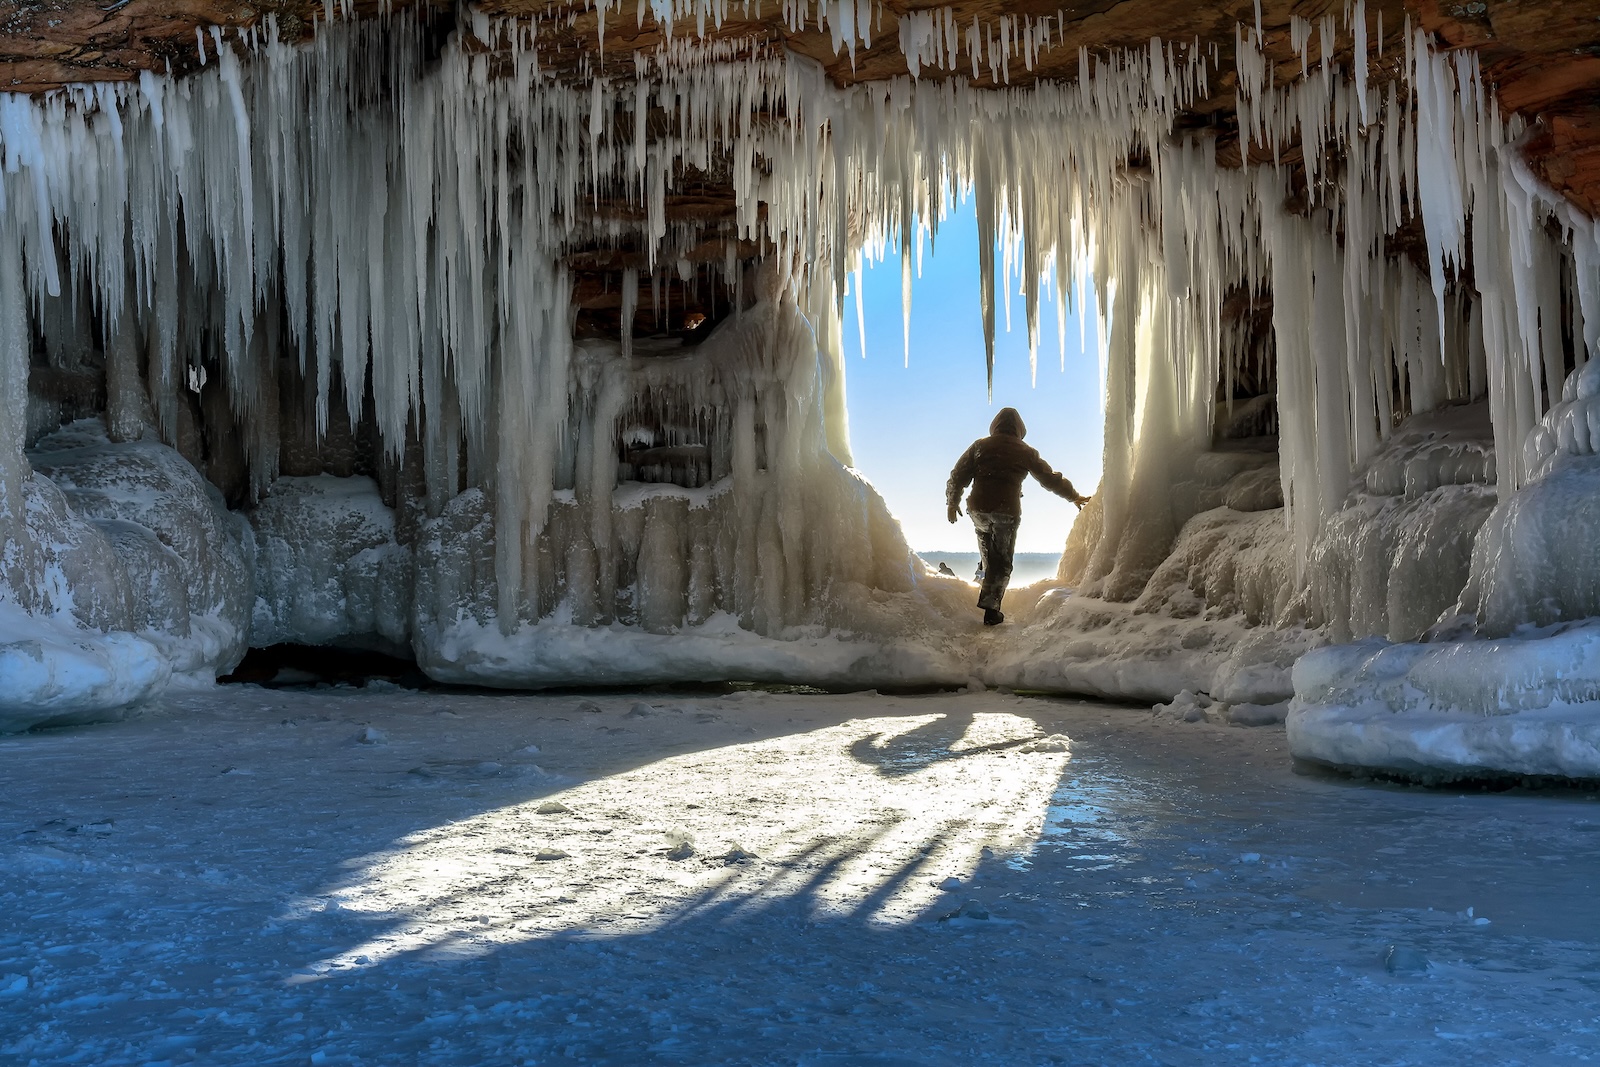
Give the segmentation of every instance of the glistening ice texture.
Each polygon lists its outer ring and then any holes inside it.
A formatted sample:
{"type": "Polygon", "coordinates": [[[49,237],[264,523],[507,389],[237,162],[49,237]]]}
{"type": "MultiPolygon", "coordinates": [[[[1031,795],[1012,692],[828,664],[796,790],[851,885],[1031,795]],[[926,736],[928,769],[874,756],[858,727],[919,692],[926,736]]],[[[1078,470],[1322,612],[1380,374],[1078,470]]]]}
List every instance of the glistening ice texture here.
{"type": "Polygon", "coordinates": [[[1367,789],[1291,771],[1282,732],[1179,723],[1132,708],[1002,696],[603,695],[587,703],[571,696],[226,688],[95,730],[0,738],[8,795],[0,811],[0,894],[27,904],[0,912],[0,1058],[44,1063],[190,1060],[218,1067],[310,1062],[467,1067],[522,1061],[757,1065],[811,1063],[1102,1067],[1112,1048],[1130,1062],[1314,1062],[1324,1067],[1362,1067],[1403,1057],[1414,1065],[1580,1063],[1594,1052],[1594,804],[1591,797],[1367,789]]]}
{"type": "Polygon", "coordinates": [[[1493,640],[1391,645],[1377,640],[1318,650],[1303,657],[1294,667],[1295,696],[1288,718],[1290,750],[1295,756],[1341,767],[1372,768],[1432,782],[1511,775],[1600,779],[1600,629],[1592,622],[1572,629],[1530,633],[1493,640]]]}

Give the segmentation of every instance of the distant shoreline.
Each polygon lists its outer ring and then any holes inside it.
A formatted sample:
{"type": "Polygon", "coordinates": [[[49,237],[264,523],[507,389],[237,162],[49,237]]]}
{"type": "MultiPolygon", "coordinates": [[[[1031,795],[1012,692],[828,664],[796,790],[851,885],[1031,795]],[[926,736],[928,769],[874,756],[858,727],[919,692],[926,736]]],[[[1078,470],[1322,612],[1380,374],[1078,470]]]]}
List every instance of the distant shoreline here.
{"type": "MultiPolygon", "coordinates": [[[[1031,553],[1018,552],[1014,557],[1011,585],[1019,586],[1054,577],[1059,565],[1061,552],[1031,553]]],[[[958,577],[970,580],[978,564],[979,554],[971,550],[946,552],[917,550],[916,554],[936,570],[940,562],[948,564],[958,577]]]]}

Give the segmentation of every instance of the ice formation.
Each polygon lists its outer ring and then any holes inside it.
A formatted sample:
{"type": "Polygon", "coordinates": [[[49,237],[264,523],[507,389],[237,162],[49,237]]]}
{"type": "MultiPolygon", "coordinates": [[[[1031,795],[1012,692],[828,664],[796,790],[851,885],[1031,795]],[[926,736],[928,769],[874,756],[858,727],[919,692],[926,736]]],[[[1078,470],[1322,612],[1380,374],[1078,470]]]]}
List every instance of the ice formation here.
{"type": "MultiPolygon", "coordinates": [[[[750,675],[854,683],[990,679],[1156,699],[1190,688],[1235,704],[1285,700],[1290,662],[1308,646],[1376,634],[1404,641],[1481,624],[1490,634],[1600,611],[1590,541],[1539,533],[1564,522],[1593,530],[1582,495],[1600,436],[1589,352],[1600,338],[1600,230],[1533,180],[1517,151],[1523,121],[1502,116],[1471,52],[1440,53],[1408,26],[1399,76],[1373,80],[1365,5],[1290,26],[1303,73],[1280,82],[1256,26],[1239,25],[1234,43],[1241,167],[1220,164],[1214,134],[1176,123],[1220,75],[1218,49],[1180,40],[1080,57],[1077,81],[979,90],[965,76],[1004,83],[1061,41],[1062,16],[961,23],[950,8],[921,9],[898,20],[910,76],[838,88],[813,64],[757,38],[705,36],[742,6],[713,0],[652,0],[664,43],[579,74],[542,68],[539,37],[567,15],[498,20],[470,11],[452,44],[432,55],[406,17],[324,26],[309,46],[281,44],[273,27],[203,34],[204,72],[0,101],[0,521],[8,525],[7,611],[71,619],[88,642],[163,628],[85,611],[107,579],[68,580],[76,613],[42,599],[41,529],[24,507],[40,482],[23,449],[72,413],[28,386],[30,362],[72,373],[74,344],[100,352],[106,451],[131,457],[173,444],[251,517],[259,550],[244,588],[188,611],[252,615],[251,639],[407,644],[435,677],[516,685],[750,675]],[[1064,555],[1060,584],[1011,643],[975,653],[958,607],[963,589],[927,575],[850,461],[839,310],[847,276],[897,241],[907,279],[911,248],[969,191],[979,214],[981,311],[989,343],[1015,292],[1035,352],[1040,299],[1086,293],[1098,320],[1106,382],[1105,477],[1064,555]],[[728,314],[698,349],[634,338],[633,327],[691,284],[719,289],[728,314]],[[575,253],[611,263],[623,325],[614,341],[574,336],[575,253]],[[731,218],[684,222],[668,201],[694,174],[732,186],[731,218]],[[1387,248],[1404,234],[1421,237],[1423,270],[1387,248]],[[363,442],[360,463],[331,460],[334,441],[363,442]],[[1353,71],[1333,58],[1353,41],[1353,71]]],[[[871,42],[882,15],[876,4],[790,2],[784,19],[826,26],[841,54],[871,42]]],[[[192,638],[161,653],[180,673],[224,666],[238,644],[192,638]]],[[[132,578],[172,592],[178,571],[163,563],[132,578]]],[[[601,54],[611,0],[597,5],[601,54]]]]}

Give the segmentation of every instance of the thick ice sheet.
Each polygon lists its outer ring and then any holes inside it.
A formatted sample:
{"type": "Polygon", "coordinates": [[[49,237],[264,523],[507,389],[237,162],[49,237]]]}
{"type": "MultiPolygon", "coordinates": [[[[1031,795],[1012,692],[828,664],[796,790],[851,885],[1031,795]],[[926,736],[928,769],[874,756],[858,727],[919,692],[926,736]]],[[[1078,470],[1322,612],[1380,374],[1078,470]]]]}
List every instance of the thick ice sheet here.
{"type": "Polygon", "coordinates": [[[962,685],[973,675],[972,646],[940,634],[879,637],[799,627],[770,638],[741,627],[735,617],[721,612],[701,625],[683,627],[673,634],[654,634],[618,625],[591,627],[553,621],[524,626],[510,635],[502,635],[497,628],[463,620],[428,641],[424,668],[440,681],[514,688],[623,685],[644,683],[755,680],[830,687],[962,685]]]}
{"type": "Polygon", "coordinates": [[[1402,644],[1372,641],[1323,649],[1304,656],[1294,668],[1295,697],[1287,720],[1291,752],[1297,757],[1335,765],[1390,771],[1433,780],[1486,776],[1521,775],[1600,779],[1600,623],[1591,622],[1571,628],[1541,631],[1497,640],[1402,644]]]}
{"type": "Polygon", "coordinates": [[[118,724],[0,740],[9,797],[0,817],[0,957],[0,1058],[21,1063],[390,1064],[897,1064],[1314,1063],[1328,1067],[1583,1062],[1595,1040],[1593,846],[1600,818],[1593,796],[1465,794],[1367,786],[1290,772],[1282,732],[1182,724],[1131,709],[986,695],[919,698],[622,694],[583,698],[229,687],[118,724]]]}

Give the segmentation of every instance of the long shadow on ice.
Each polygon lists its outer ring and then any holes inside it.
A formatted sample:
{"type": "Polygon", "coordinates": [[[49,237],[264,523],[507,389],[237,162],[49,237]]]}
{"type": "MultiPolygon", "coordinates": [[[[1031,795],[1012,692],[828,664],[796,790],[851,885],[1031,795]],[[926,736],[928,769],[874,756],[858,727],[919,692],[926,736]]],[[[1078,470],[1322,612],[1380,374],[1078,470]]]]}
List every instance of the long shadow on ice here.
{"type": "MultiPolygon", "coordinates": [[[[0,1007],[8,1021],[0,1052],[21,1062],[782,1064],[1212,1062],[1376,1063],[1436,1028],[1475,1035],[1482,1062],[1556,1062],[1556,1043],[1593,1004],[1582,978],[1597,943],[1581,850],[1599,821],[1594,803],[1362,789],[1294,776],[1275,734],[1153,722],[1122,710],[1003,698],[760,697],[744,700],[602,697],[598,714],[575,698],[240,692],[196,699],[143,721],[0,742],[9,800],[0,813],[0,1007]],[[1381,954],[1393,942],[1433,961],[1416,974],[1388,974],[1381,954]],[[1022,752],[1019,739],[1059,731],[1072,736],[1072,752],[1022,752]]],[[[1429,1063],[1429,1046],[1408,1045],[1408,1059],[1429,1063]]]]}
{"type": "Polygon", "coordinates": [[[859,762],[873,767],[884,776],[901,776],[915,773],[939,761],[964,758],[1021,747],[1033,738],[1022,736],[981,744],[965,743],[972,731],[975,714],[969,710],[945,714],[903,733],[874,733],[854,741],[850,747],[850,755],[859,762]]]}

